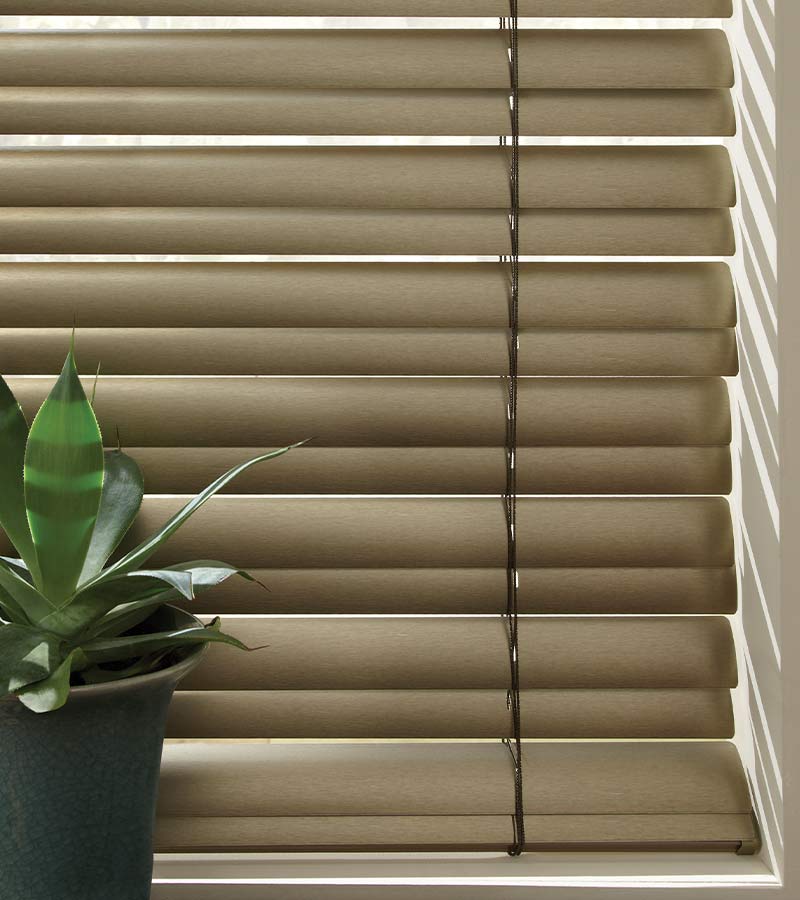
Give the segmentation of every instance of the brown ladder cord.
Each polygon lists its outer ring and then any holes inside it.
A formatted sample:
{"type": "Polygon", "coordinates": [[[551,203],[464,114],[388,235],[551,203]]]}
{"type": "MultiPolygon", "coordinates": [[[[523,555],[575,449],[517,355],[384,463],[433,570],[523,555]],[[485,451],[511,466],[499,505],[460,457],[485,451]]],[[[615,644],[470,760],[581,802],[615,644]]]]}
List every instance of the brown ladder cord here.
{"type": "MultiPolygon", "coordinates": [[[[509,214],[510,236],[509,372],[507,378],[508,394],[506,438],[506,481],[504,497],[507,531],[507,602],[505,616],[507,625],[510,672],[510,685],[507,695],[507,704],[511,714],[512,737],[503,739],[511,754],[514,770],[514,791],[515,809],[513,817],[514,840],[507,850],[510,856],[519,856],[525,849],[520,693],[518,626],[518,582],[516,516],[517,487],[516,478],[519,347],[519,216],[520,202],[519,179],[519,135],[518,1],[510,0],[510,14],[508,19],[501,19],[501,28],[508,31],[509,45],[511,140],[510,187],[510,210],[509,214]]],[[[506,144],[505,138],[501,138],[501,143],[506,144]]]]}

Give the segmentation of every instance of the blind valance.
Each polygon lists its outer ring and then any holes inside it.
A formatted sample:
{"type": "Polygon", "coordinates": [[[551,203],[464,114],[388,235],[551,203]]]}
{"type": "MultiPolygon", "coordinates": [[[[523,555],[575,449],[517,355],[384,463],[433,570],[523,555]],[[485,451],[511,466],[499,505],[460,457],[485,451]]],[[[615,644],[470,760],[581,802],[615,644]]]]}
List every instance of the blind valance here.
{"type": "MultiPolygon", "coordinates": [[[[508,16],[508,4],[502,0],[224,0],[111,0],[23,0],[0,0],[0,13],[17,15],[86,14],[125,15],[158,15],[337,16],[508,16]]],[[[732,0],[520,0],[518,13],[522,16],[580,16],[729,17],[732,13],[732,0]]]]}

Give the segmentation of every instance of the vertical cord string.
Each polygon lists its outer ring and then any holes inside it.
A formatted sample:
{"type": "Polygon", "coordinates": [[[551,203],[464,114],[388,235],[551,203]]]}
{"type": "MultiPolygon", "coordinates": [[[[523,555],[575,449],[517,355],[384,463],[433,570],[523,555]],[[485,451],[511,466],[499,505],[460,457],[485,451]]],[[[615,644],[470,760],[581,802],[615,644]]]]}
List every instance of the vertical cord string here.
{"type": "Polygon", "coordinates": [[[513,843],[507,848],[510,856],[519,856],[525,849],[525,833],[523,790],[518,624],[517,513],[517,428],[519,355],[519,222],[520,218],[519,161],[520,118],[519,114],[518,13],[518,0],[510,0],[510,14],[507,20],[501,20],[501,27],[507,29],[509,42],[511,142],[509,227],[510,235],[509,371],[507,378],[508,392],[506,439],[506,482],[503,496],[507,530],[507,600],[505,618],[507,626],[510,673],[510,685],[507,695],[507,703],[511,716],[512,736],[504,741],[511,755],[514,773],[513,843]]]}

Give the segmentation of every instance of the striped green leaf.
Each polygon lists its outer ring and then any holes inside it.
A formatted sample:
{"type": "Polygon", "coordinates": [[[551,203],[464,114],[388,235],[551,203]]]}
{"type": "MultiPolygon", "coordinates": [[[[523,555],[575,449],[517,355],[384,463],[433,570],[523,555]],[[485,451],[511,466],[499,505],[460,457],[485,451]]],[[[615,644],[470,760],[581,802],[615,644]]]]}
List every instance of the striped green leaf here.
{"type": "Polygon", "coordinates": [[[99,573],[130,527],[140,509],[144,488],[142,474],[137,462],[119,449],[104,452],[104,470],[101,500],[90,544],[79,580],[81,584],[99,573]]]}
{"type": "Polygon", "coordinates": [[[60,375],[34,420],[29,433],[24,463],[24,485],[27,514],[41,576],[41,591],[57,606],[65,602],[75,591],[89,548],[100,503],[103,478],[103,452],[101,435],[94,413],[81,385],[71,350],[60,375]]]}
{"type": "Polygon", "coordinates": [[[20,406],[4,379],[0,376],[0,525],[31,571],[37,571],[35,550],[27,518],[23,482],[23,473],[26,442],[28,437],[28,427],[20,406]]]}

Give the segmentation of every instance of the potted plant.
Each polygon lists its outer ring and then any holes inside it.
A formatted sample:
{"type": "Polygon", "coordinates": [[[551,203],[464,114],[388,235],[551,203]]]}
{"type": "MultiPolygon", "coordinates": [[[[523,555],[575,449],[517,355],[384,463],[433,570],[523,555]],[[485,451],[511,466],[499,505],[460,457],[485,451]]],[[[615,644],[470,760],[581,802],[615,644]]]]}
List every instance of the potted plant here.
{"type": "Polygon", "coordinates": [[[113,554],[137,514],[143,495],[143,479],[137,463],[120,449],[105,450],[96,417],[82,387],[71,348],[56,383],[29,428],[21,409],[5,381],[0,377],[0,524],[20,557],[0,557],[0,833],[3,841],[0,892],[5,900],[147,900],[152,872],[152,834],[159,768],[167,708],[177,682],[197,665],[208,642],[223,642],[245,650],[244,645],[221,630],[218,618],[206,625],[169,603],[246,573],[221,561],[197,560],[160,569],[142,568],[151,556],[203,504],[246,468],[288,452],[289,446],[244,462],[220,477],[190,501],[155,534],[123,554],[113,554]]]}

